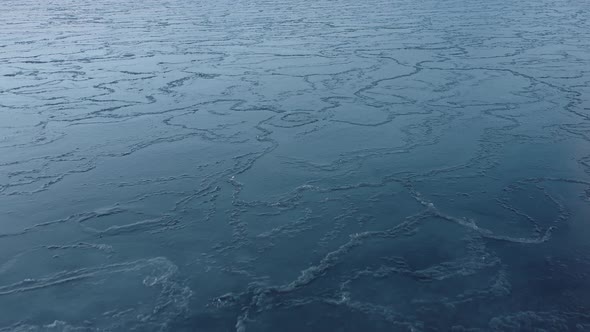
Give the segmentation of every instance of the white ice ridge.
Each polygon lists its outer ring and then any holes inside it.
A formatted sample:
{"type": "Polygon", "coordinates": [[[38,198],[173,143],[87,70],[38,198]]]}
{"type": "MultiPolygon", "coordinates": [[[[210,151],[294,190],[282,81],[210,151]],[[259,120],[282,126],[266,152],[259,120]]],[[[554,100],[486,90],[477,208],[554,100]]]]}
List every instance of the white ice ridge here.
{"type": "Polygon", "coordinates": [[[528,238],[522,237],[515,237],[504,235],[499,235],[488,229],[478,226],[475,220],[466,218],[460,218],[441,212],[435,205],[435,204],[424,199],[420,193],[412,190],[412,195],[421,205],[425,206],[432,215],[445,220],[450,221],[472,230],[480,234],[482,237],[492,239],[517,243],[528,244],[538,244],[543,243],[549,240],[552,232],[556,228],[552,226],[547,228],[541,236],[528,238]]]}

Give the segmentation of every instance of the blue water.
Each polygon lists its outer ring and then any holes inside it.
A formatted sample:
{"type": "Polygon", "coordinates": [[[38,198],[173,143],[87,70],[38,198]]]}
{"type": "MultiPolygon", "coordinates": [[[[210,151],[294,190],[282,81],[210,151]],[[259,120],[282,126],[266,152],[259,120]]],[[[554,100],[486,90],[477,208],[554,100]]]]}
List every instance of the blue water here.
{"type": "Polygon", "coordinates": [[[590,4],[585,0],[234,0],[4,0],[0,2],[0,331],[285,331],[414,331],[590,331],[590,4]]]}

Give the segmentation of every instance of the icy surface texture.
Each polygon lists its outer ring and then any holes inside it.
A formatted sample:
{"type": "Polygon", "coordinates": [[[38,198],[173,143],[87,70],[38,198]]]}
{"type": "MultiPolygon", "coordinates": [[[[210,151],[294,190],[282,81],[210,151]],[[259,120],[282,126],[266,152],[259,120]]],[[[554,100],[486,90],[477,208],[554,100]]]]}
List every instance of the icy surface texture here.
{"type": "Polygon", "coordinates": [[[590,331],[590,6],[586,0],[302,0],[129,0],[1,0],[0,5],[0,331],[282,331],[414,331],[590,331]]]}

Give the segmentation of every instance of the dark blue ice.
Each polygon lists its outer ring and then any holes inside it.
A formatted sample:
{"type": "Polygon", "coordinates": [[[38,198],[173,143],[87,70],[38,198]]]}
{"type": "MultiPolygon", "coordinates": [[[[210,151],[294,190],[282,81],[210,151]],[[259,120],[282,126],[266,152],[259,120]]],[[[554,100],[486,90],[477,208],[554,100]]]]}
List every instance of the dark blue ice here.
{"type": "Polygon", "coordinates": [[[197,331],[207,332],[522,331],[590,331],[590,4],[585,0],[4,0],[0,2],[0,332],[197,331]]]}

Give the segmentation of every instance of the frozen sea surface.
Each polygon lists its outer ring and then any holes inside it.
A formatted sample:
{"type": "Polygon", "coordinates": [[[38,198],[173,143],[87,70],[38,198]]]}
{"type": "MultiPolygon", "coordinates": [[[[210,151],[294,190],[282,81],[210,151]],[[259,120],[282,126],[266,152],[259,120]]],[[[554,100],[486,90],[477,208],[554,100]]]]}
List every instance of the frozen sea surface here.
{"type": "Polygon", "coordinates": [[[1,0],[0,5],[0,331],[237,331],[318,331],[590,331],[590,4],[585,0],[161,0],[1,0]]]}

